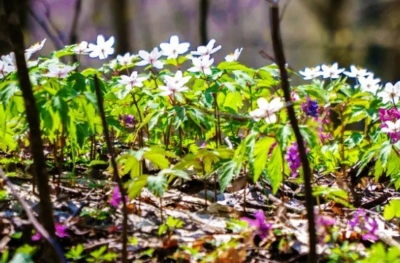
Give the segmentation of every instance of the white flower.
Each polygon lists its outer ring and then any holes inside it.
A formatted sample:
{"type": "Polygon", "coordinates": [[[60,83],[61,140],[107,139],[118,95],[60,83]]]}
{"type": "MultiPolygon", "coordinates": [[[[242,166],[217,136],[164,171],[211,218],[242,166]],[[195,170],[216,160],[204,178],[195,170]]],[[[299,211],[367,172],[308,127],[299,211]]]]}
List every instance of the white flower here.
{"type": "Polygon", "coordinates": [[[117,81],[119,82],[118,83],[125,85],[130,90],[128,91],[132,90],[133,87],[142,87],[143,85],[143,81],[147,79],[144,77],[138,77],[138,73],[137,71],[133,71],[130,76],[125,75],[121,75],[121,79],[117,81]]]}
{"type": "Polygon", "coordinates": [[[260,121],[263,117],[267,123],[273,123],[277,121],[277,117],[275,113],[281,109],[283,108],[284,104],[281,100],[280,98],[275,98],[270,102],[269,102],[263,98],[258,98],[257,103],[259,108],[249,113],[254,119],[256,121],[260,121]]]}
{"type": "Polygon", "coordinates": [[[158,88],[164,92],[159,93],[163,96],[168,96],[176,93],[183,92],[188,90],[188,87],[184,86],[190,79],[191,77],[189,76],[183,77],[182,71],[177,71],[174,77],[169,76],[165,76],[165,80],[166,86],[161,86],[158,88]]]}
{"type": "Polygon", "coordinates": [[[377,90],[381,87],[377,84],[381,81],[380,80],[379,78],[374,79],[374,75],[372,74],[371,74],[366,77],[362,77],[358,78],[358,81],[360,85],[361,90],[363,91],[367,91],[371,93],[376,94],[377,90]]]}
{"type": "Polygon", "coordinates": [[[225,61],[230,62],[232,62],[237,61],[243,49],[244,48],[239,48],[235,50],[233,54],[228,54],[230,55],[225,56],[225,61]]]}
{"type": "MultiPolygon", "coordinates": [[[[10,72],[16,71],[17,67],[16,68],[15,54],[16,53],[12,52],[11,53],[1,56],[1,59],[4,63],[8,64],[10,72]]],[[[33,53],[27,52],[24,53],[24,54],[26,62],[27,62],[27,67],[30,68],[37,65],[38,63],[38,61],[29,61],[30,58],[33,53]]]]}
{"type": "Polygon", "coordinates": [[[104,36],[100,35],[98,36],[97,37],[97,43],[95,44],[89,43],[89,55],[92,59],[97,57],[102,60],[107,58],[108,56],[113,54],[114,52],[114,47],[113,49],[114,41],[114,37],[110,37],[106,42],[104,36]]]}
{"type": "Polygon", "coordinates": [[[182,71],[178,70],[175,75],[176,76],[172,77],[167,75],[164,76],[166,82],[181,83],[183,85],[187,83],[191,78],[191,76],[189,76],[183,77],[182,71]]]}
{"type": "Polygon", "coordinates": [[[220,49],[221,49],[221,45],[218,46],[214,48],[214,45],[216,41],[217,40],[211,39],[207,45],[208,46],[199,46],[197,49],[197,51],[192,51],[191,53],[194,55],[204,56],[208,56],[214,53],[220,49]]]}
{"type": "Polygon", "coordinates": [[[344,71],[343,73],[349,77],[352,78],[357,78],[357,79],[361,77],[365,77],[369,75],[370,73],[365,69],[357,67],[353,65],[350,66],[350,71],[344,71]]]}
{"type": "Polygon", "coordinates": [[[124,85],[117,93],[116,91],[116,96],[120,99],[124,99],[132,90],[135,87],[142,87],[143,85],[143,81],[147,79],[144,77],[138,77],[138,75],[137,71],[133,71],[130,76],[124,75],[122,75],[120,79],[119,78],[118,83],[124,85]]]}
{"type": "Polygon", "coordinates": [[[73,52],[76,54],[80,55],[84,54],[88,54],[91,50],[88,47],[88,43],[89,42],[83,41],[82,42],[73,48],[72,51],[73,52]]]}
{"type": "Polygon", "coordinates": [[[49,72],[45,74],[43,74],[43,76],[50,77],[55,77],[57,78],[62,79],[68,76],[69,75],[67,74],[76,68],[71,66],[65,65],[61,65],[53,63],[48,66],[48,70],[49,72]]]}
{"type": "Polygon", "coordinates": [[[170,41],[170,43],[161,43],[160,46],[164,56],[166,56],[169,58],[175,58],[175,60],[178,56],[178,55],[186,53],[188,51],[190,44],[186,42],[184,43],[179,43],[179,39],[178,36],[171,36],[170,41]]]}
{"type": "Polygon", "coordinates": [[[38,42],[34,44],[24,51],[28,52],[26,53],[32,53],[30,54],[36,53],[36,52],[41,50],[43,47],[46,41],[46,37],[45,39],[40,42],[40,43],[38,42]]]}
{"type": "Polygon", "coordinates": [[[386,127],[381,128],[382,132],[391,133],[399,133],[400,131],[400,119],[399,119],[395,121],[397,122],[387,121],[384,123],[388,126],[386,127]]]}
{"type": "Polygon", "coordinates": [[[158,48],[156,46],[149,54],[148,52],[143,50],[139,51],[139,55],[142,59],[143,60],[135,64],[138,66],[141,66],[150,65],[155,68],[162,69],[164,64],[158,59],[162,56],[162,52],[159,52],[158,48]]]}
{"type": "Polygon", "coordinates": [[[125,56],[118,55],[116,59],[117,59],[119,65],[120,64],[122,66],[127,66],[131,64],[132,64],[132,60],[138,56],[134,55],[131,55],[129,52],[124,55],[125,56]]]}
{"type": "Polygon", "coordinates": [[[0,62],[0,79],[4,78],[7,75],[14,70],[13,69],[8,63],[5,63],[2,59],[0,62]]]}
{"type": "Polygon", "coordinates": [[[386,83],[386,84],[383,90],[377,94],[378,96],[382,98],[382,102],[385,104],[389,102],[394,102],[392,103],[397,104],[399,100],[400,92],[400,81],[394,85],[391,83],[386,83]]]}
{"type": "Polygon", "coordinates": [[[303,77],[304,80],[310,80],[318,77],[322,75],[322,72],[320,70],[320,66],[316,66],[315,68],[305,68],[304,71],[299,71],[299,72],[303,77]]]}
{"type": "Polygon", "coordinates": [[[335,63],[330,66],[324,65],[321,66],[322,72],[323,79],[324,78],[328,78],[335,79],[339,78],[341,73],[346,69],[342,68],[338,68],[338,63],[335,63]]]}
{"type": "Polygon", "coordinates": [[[210,59],[210,56],[204,56],[197,58],[193,57],[192,59],[193,67],[189,68],[188,71],[193,72],[201,72],[205,74],[205,75],[209,75],[212,73],[211,68],[212,63],[213,65],[214,59],[210,59]]]}

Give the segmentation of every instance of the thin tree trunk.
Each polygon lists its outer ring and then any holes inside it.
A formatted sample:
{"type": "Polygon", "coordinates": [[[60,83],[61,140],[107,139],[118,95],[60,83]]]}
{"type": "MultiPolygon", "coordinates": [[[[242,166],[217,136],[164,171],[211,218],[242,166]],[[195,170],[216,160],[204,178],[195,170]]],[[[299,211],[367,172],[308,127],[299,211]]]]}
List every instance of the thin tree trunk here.
{"type": "MultiPolygon", "coordinates": [[[[55,240],[55,230],[52,207],[50,196],[50,188],[48,182],[48,176],[42,142],[40,127],[39,115],[31,85],[25,59],[24,52],[25,47],[18,14],[14,1],[7,1],[8,0],[2,2],[7,16],[7,22],[8,32],[15,56],[18,73],[18,77],[24,100],[27,118],[30,130],[30,144],[34,162],[34,174],[36,179],[39,192],[40,204],[40,209],[39,213],[40,219],[44,227],[51,237],[55,240]]],[[[61,262],[61,260],[52,246],[44,246],[44,252],[46,256],[46,262],[61,262]]]]}
{"type": "Polygon", "coordinates": [[[129,26],[129,8],[128,4],[126,0],[111,0],[111,6],[113,21],[113,25],[115,29],[117,42],[116,43],[116,54],[123,54],[130,51],[130,39],[132,27],[129,26]]]}

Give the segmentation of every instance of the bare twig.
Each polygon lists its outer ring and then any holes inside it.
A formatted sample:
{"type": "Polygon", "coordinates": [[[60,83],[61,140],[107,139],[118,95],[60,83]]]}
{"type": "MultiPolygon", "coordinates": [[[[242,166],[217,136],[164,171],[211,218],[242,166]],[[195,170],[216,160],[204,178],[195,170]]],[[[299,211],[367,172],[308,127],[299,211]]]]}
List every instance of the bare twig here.
{"type": "MultiPolygon", "coordinates": [[[[76,0],[74,9],[74,13],[73,20],[70,33],[69,39],[69,43],[70,45],[75,44],[77,44],[78,38],[78,33],[77,35],[78,29],[77,31],[79,19],[81,11],[82,1],[83,0],[76,0]]],[[[75,53],[73,56],[73,61],[75,62],[79,61],[75,53]]]]}
{"type": "Polygon", "coordinates": [[[10,181],[1,168],[0,169],[0,176],[6,184],[8,187],[12,195],[18,200],[25,212],[29,220],[35,228],[37,232],[39,232],[41,236],[47,240],[48,242],[54,249],[63,263],[67,263],[68,262],[64,255],[64,254],[61,248],[56,239],[52,238],[49,234],[44,228],[37,220],[33,214],[31,209],[27,203],[20,197],[14,188],[13,184],[10,181]]]}
{"type": "Polygon", "coordinates": [[[28,10],[28,11],[37,23],[41,26],[44,31],[48,36],[53,43],[57,49],[62,49],[64,45],[63,44],[61,40],[54,34],[53,33],[44,20],[29,7],[28,10]]]}
{"type": "Polygon", "coordinates": [[[282,20],[287,9],[287,8],[289,5],[291,1],[292,0],[287,0],[283,6],[282,11],[280,17],[280,21],[282,20]]]}
{"type": "MultiPolygon", "coordinates": [[[[26,116],[30,131],[29,134],[30,145],[34,162],[34,174],[39,192],[40,202],[40,209],[39,213],[41,222],[51,237],[55,238],[55,229],[53,217],[52,205],[50,197],[50,188],[48,183],[49,179],[46,167],[46,162],[43,150],[43,146],[40,127],[39,113],[33,92],[25,59],[25,46],[21,27],[15,3],[15,1],[3,1],[4,10],[7,15],[7,29],[14,53],[18,72],[18,78],[24,101],[26,116]]],[[[62,261],[53,247],[45,247],[46,262],[60,262],[62,261]]]]}
{"type": "Polygon", "coordinates": [[[290,90],[290,86],[288,78],[288,74],[286,68],[286,64],[280,30],[279,10],[278,5],[278,0],[273,1],[267,0],[270,4],[270,19],[271,35],[275,57],[280,71],[281,79],[281,85],[284,95],[285,101],[287,105],[287,110],[292,128],[294,132],[298,146],[299,153],[303,169],[304,175],[305,192],[309,237],[309,244],[310,248],[309,253],[308,262],[313,263],[317,262],[315,225],[314,216],[313,200],[311,182],[311,170],[305,148],[302,136],[298,124],[291,98],[290,90]]]}
{"type": "Polygon", "coordinates": [[[104,108],[103,100],[97,75],[94,75],[94,84],[97,98],[98,102],[99,111],[103,126],[103,131],[109,153],[111,157],[111,162],[113,169],[114,180],[117,182],[120,191],[122,202],[123,207],[122,208],[123,221],[122,238],[122,263],[128,263],[127,254],[127,226],[128,228],[127,206],[125,197],[126,195],[123,185],[122,181],[118,173],[118,169],[117,164],[115,159],[114,150],[111,142],[105,115],[104,108]]]}

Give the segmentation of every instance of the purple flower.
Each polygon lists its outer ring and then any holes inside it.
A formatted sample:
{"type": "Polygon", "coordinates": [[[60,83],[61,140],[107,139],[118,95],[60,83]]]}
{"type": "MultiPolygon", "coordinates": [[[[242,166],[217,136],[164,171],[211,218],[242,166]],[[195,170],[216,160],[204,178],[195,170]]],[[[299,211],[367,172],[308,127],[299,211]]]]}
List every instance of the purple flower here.
{"type": "Polygon", "coordinates": [[[68,236],[67,231],[66,233],[67,229],[67,226],[63,225],[64,224],[55,223],[56,235],[61,238],[63,238],[67,236],[68,236]]]}
{"type": "MultiPolygon", "coordinates": [[[[379,115],[380,119],[382,122],[380,126],[382,128],[388,128],[388,124],[386,124],[392,122],[394,123],[398,120],[400,119],[400,111],[395,108],[392,108],[388,110],[386,109],[380,108],[379,111],[379,115]]],[[[390,138],[392,143],[395,143],[400,140],[400,132],[394,130],[391,132],[387,132],[387,133],[390,138]]]]}
{"type": "Polygon", "coordinates": [[[32,241],[39,241],[40,240],[42,236],[41,235],[37,230],[36,233],[31,237],[32,241]]]}
{"type": "Polygon", "coordinates": [[[300,157],[298,149],[298,145],[297,143],[293,143],[288,149],[287,153],[286,154],[286,160],[288,163],[289,167],[292,172],[292,177],[297,177],[298,173],[298,169],[300,168],[301,164],[300,157]]]}
{"type": "Polygon", "coordinates": [[[333,217],[326,215],[324,215],[316,214],[315,218],[316,228],[318,234],[319,242],[322,244],[328,243],[331,232],[330,227],[332,227],[336,222],[336,221],[333,217]]]}
{"type": "Polygon", "coordinates": [[[348,224],[352,230],[357,230],[362,233],[360,233],[363,240],[367,240],[374,241],[378,240],[378,236],[376,234],[377,229],[378,231],[378,226],[377,222],[375,218],[370,218],[367,214],[365,210],[359,208],[354,214],[354,215],[352,219],[348,221],[348,224]]]}
{"type": "Polygon", "coordinates": [[[133,125],[134,123],[134,116],[129,114],[125,114],[127,115],[119,115],[119,120],[125,124],[128,125],[133,125]]]}
{"type": "Polygon", "coordinates": [[[379,116],[381,121],[383,122],[388,121],[392,121],[396,120],[400,118],[400,111],[395,108],[388,109],[380,108],[379,111],[379,116]]]}
{"type": "Polygon", "coordinates": [[[267,222],[263,211],[259,210],[254,213],[254,215],[255,219],[247,218],[240,218],[244,221],[245,221],[251,226],[255,227],[256,229],[255,235],[257,235],[262,239],[266,238],[268,235],[272,227],[272,224],[267,222]]]}
{"type": "Polygon", "coordinates": [[[328,227],[333,226],[336,222],[336,220],[332,217],[325,215],[317,215],[316,220],[316,224],[317,226],[328,227]]]}
{"type": "MultiPolygon", "coordinates": [[[[55,223],[55,233],[58,237],[63,238],[67,236],[68,236],[67,231],[67,226],[64,225],[59,223],[55,223]]],[[[36,233],[31,237],[32,241],[39,241],[42,237],[41,235],[37,230],[36,233]]]]}
{"type": "Polygon", "coordinates": [[[128,124],[133,124],[134,120],[134,116],[133,115],[129,115],[129,114],[125,116],[125,123],[128,124]]]}
{"type": "Polygon", "coordinates": [[[302,108],[306,115],[314,117],[318,117],[318,111],[319,107],[317,101],[312,100],[308,97],[307,96],[307,101],[304,103],[302,103],[302,108]]]}
{"type": "MultiPolygon", "coordinates": [[[[114,188],[112,195],[112,196],[109,202],[111,206],[117,208],[122,201],[122,199],[120,191],[118,186],[117,184],[114,188]]],[[[125,198],[128,203],[128,197],[126,196],[125,198]]]]}

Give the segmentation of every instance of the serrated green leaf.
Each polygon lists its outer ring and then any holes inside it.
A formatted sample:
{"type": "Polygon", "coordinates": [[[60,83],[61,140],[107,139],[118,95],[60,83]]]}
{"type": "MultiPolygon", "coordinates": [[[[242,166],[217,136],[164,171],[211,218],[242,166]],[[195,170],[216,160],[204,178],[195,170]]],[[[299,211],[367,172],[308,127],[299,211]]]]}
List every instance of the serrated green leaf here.
{"type": "Polygon", "coordinates": [[[275,139],[271,137],[264,137],[256,142],[254,148],[254,159],[253,168],[254,166],[253,173],[253,182],[257,182],[262,172],[265,168],[268,160],[268,153],[270,150],[271,146],[275,141],[275,139]]]}
{"type": "Polygon", "coordinates": [[[237,175],[241,168],[241,162],[237,162],[233,160],[232,160],[224,162],[219,168],[218,171],[218,176],[220,184],[220,188],[222,192],[225,191],[226,188],[232,180],[235,175],[237,175]]]}
{"type": "Polygon", "coordinates": [[[392,199],[388,202],[390,203],[386,205],[383,212],[383,216],[386,220],[390,220],[394,218],[395,216],[396,218],[400,217],[400,199],[392,199]]]}
{"type": "Polygon", "coordinates": [[[158,197],[162,197],[168,186],[167,178],[163,175],[161,174],[156,175],[158,176],[148,176],[147,180],[148,184],[147,184],[149,191],[151,191],[154,195],[158,197]]]}
{"type": "Polygon", "coordinates": [[[271,182],[272,190],[273,194],[274,194],[278,191],[279,187],[283,180],[283,169],[282,154],[281,150],[279,146],[276,146],[272,151],[270,159],[268,163],[267,169],[267,173],[270,181],[271,182]]]}
{"type": "Polygon", "coordinates": [[[148,176],[146,175],[143,175],[135,177],[128,181],[128,195],[130,199],[133,199],[139,196],[142,190],[146,185],[148,180],[148,176]]]}

